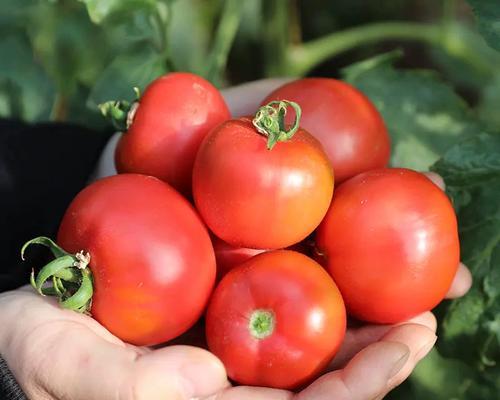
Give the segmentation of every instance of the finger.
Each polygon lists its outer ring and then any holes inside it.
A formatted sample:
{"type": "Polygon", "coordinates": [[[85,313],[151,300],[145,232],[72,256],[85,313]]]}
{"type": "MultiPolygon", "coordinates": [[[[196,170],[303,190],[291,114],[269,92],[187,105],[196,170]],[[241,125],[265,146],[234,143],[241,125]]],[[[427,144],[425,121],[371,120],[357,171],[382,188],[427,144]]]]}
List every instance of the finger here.
{"type": "MultiPolygon", "coordinates": [[[[396,325],[377,325],[369,324],[356,328],[350,328],[347,330],[345,338],[339,351],[332,362],[329,366],[328,370],[334,370],[342,367],[361,350],[373,343],[377,342],[396,325]]],[[[437,328],[437,322],[435,316],[430,312],[426,312],[419,315],[397,325],[407,324],[410,323],[423,325],[432,331],[435,332],[437,328]]]]}
{"type": "Polygon", "coordinates": [[[229,388],[205,400],[291,400],[293,397],[293,393],[289,391],[284,390],[259,387],[238,386],[229,388]]]}
{"type": "Polygon", "coordinates": [[[424,172],[425,177],[426,176],[443,191],[445,190],[445,183],[443,179],[439,174],[432,172],[424,172]]]}
{"type": "Polygon", "coordinates": [[[390,330],[380,341],[385,341],[398,342],[406,345],[410,350],[410,356],[404,365],[388,382],[387,390],[385,393],[391,390],[405,380],[413,370],[419,361],[425,357],[433,347],[437,339],[435,332],[424,326],[419,324],[415,324],[414,323],[397,326],[390,330]]]}
{"type": "Polygon", "coordinates": [[[116,147],[122,135],[122,132],[116,132],[108,141],[103,151],[100,156],[93,174],[89,181],[92,182],[92,181],[116,174],[117,173],[114,160],[114,155],[116,147]]]}
{"type": "Polygon", "coordinates": [[[382,341],[371,345],[363,350],[354,357],[344,369],[329,373],[321,377],[297,395],[296,400],[370,400],[377,396],[385,390],[390,379],[397,374],[407,361],[410,354],[409,348],[404,344],[398,342],[382,341]]]}
{"type": "Polygon", "coordinates": [[[434,332],[425,326],[418,324],[408,323],[393,327],[377,342],[370,345],[361,351],[349,362],[345,368],[325,375],[312,384],[298,396],[300,400],[305,399],[323,400],[334,398],[338,400],[370,400],[381,396],[391,390],[409,375],[419,360],[425,356],[432,347],[436,339],[434,332]]]}
{"type": "Polygon", "coordinates": [[[468,268],[462,263],[460,263],[456,274],[449,290],[445,298],[453,299],[454,298],[461,297],[466,294],[472,285],[472,276],[468,268]]]}
{"type": "MultiPolygon", "coordinates": [[[[98,400],[119,398],[125,400],[185,399],[204,398],[224,389],[228,385],[224,368],[218,359],[207,351],[198,348],[186,346],[174,346],[146,353],[136,351],[131,347],[123,348],[104,341],[94,335],[88,330],[66,326],[59,334],[41,335],[42,341],[31,341],[28,349],[38,349],[34,360],[43,358],[44,364],[48,354],[52,362],[50,368],[42,368],[42,363],[33,362],[33,358],[22,357],[33,363],[29,379],[35,379],[35,391],[30,386],[27,391],[31,398],[38,398],[35,394],[44,390],[57,398],[70,398],[76,400],[98,400]],[[57,378],[64,375],[64,383],[59,382],[57,378]]],[[[27,376],[20,381],[27,382],[27,376]]],[[[23,371],[15,371],[16,376],[23,371]]]]}
{"type": "Polygon", "coordinates": [[[170,346],[150,353],[140,357],[135,361],[135,370],[132,374],[128,391],[137,396],[129,398],[132,400],[143,399],[180,399],[207,398],[223,390],[229,386],[224,367],[216,357],[207,351],[196,347],[186,346],[170,346]]]}
{"type": "Polygon", "coordinates": [[[271,78],[269,79],[263,79],[224,89],[221,92],[228,106],[233,117],[237,117],[254,114],[259,106],[262,100],[272,91],[290,80],[290,78],[271,78]]]}
{"type": "Polygon", "coordinates": [[[70,398],[76,400],[101,400],[119,398],[125,400],[157,399],[172,398],[178,399],[205,398],[227,387],[228,383],[223,365],[214,355],[202,349],[186,346],[173,346],[154,351],[127,345],[115,338],[118,344],[102,336],[96,329],[99,325],[91,318],[60,308],[47,299],[27,292],[20,291],[10,296],[1,309],[0,318],[1,326],[9,326],[9,330],[0,330],[0,350],[16,378],[29,398],[70,398]]]}

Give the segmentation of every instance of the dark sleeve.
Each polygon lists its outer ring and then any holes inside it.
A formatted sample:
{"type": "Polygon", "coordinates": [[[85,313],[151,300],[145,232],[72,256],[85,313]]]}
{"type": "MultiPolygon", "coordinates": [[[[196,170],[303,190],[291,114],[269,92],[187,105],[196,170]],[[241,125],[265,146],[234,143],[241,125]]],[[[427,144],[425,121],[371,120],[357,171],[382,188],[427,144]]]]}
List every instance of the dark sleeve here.
{"type": "Polygon", "coordinates": [[[42,235],[54,238],[59,223],[66,208],[71,200],[85,185],[91,175],[100,155],[112,132],[97,132],[76,125],[51,123],[34,125],[27,125],[21,122],[0,120],[0,255],[0,292],[16,288],[28,282],[30,269],[49,259],[47,252],[35,245],[29,252],[29,259],[22,263],[20,259],[20,248],[29,239],[42,235]]]}
{"type": "Polygon", "coordinates": [[[7,400],[25,400],[27,399],[24,393],[18,384],[16,380],[8,368],[8,367],[2,357],[0,355],[0,399],[7,400]]]}

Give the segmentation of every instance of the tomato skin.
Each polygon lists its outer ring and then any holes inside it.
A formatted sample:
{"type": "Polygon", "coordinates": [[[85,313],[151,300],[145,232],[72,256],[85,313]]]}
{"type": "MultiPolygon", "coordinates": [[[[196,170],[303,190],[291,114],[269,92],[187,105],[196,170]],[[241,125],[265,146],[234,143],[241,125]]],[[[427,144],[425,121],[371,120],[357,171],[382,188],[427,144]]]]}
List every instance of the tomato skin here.
{"type": "Polygon", "coordinates": [[[317,263],[303,254],[287,250],[277,250],[257,255],[228,273],[216,288],[209,304],[206,317],[206,332],[209,349],[224,363],[229,377],[242,384],[291,389],[303,385],[323,371],[337,351],[345,335],[346,319],[344,304],[339,291],[326,271],[317,263]],[[275,315],[275,329],[268,337],[258,339],[251,335],[249,328],[249,318],[254,310],[268,310],[275,315]]]}
{"type": "Polygon", "coordinates": [[[240,247],[235,247],[215,237],[212,240],[215,254],[217,269],[217,281],[220,281],[229,271],[256,255],[266,251],[265,249],[255,249],[240,247]]]}
{"type": "MultiPolygon", "coordinates": [[[[217,276],[216,281],[218,282],[231,270],[253,257],[269,250],[263,249],[256,249],[240,247],[235,247],[214,236],[212,239],[216,260],[217,268],[217,276]]],[[[287,248],[287,250],[292,250],[308,256],[313,256],[312,251],[314,244],[307,239],[304,241],[300,242],[287,248]]]]}
{"type": "Polygon", "coordinates": [[[317,232],[317,246],[325,258],[325,265],[340,289],[349,313],[358,319],[378,323],[398,323],[433,308],[444,298],[457,271],[460,251],[456,217],[452,205],[443,191],[422,174],[406,169],[391,169],[387,168],[367,172],[359,175],[342,184],[336,191],[329,211],[317,232]]]}
{"type": "Polygon", "coordinates": [[[206,80],[194,74],[178,72],[165,75],[152,82],[146,89],[141,98],[131,126],[121,139],[115,153],[115,162],[118,173],[138,173],[154,176],[168,183],[184,194],[190,194],[192,169],[197,150],[202,140],[213,127],[230,118],[229,110],[219,91],[206,80]]]}
{"type": "Polygon", "coordinates": [[[297,102],[302,109],[301,126],[317,138],[322,144],[333,166],[336,182],[340,183],[351,177],[368,170],[384,167],[388,164],[390,156],[390,138],[381,116],[367,97],[349,84],[341,81],[329,78],[304,78],[285,84],[271,93],[261,104],[265,104],[273,100],[280,100],[284,99],[297,102]]]}
{"type": "Polygon", "coordinates": [[[169,340],[181,334],[194,324],[202,313],[213,288],[215,277],[215,258],[209,235],[197,213],[184,198],[168,185],[153,177],[134,174],[122,174],[102,179],[92,184],[80,192],[71,203],[64,216],[58,232],[58,243],[68,252],[88,251],[91,256],[90,267],[93,275],[94,289],[91,312],[93,317],[115,335],[125,341],[137,345],[155,345],[169,340]]]}
{"type": "Polygon", "coordinates": [[[249,118],[245,118],[226,121],[210,132],[201,145],[193,168],[193,194],[196,206],[205,222],[214,234],[232,246],[262,249],[274,249],[287,247],[300,241],[309,235],[320,223],[328,208],[333,191],[333,171],[319,141],[300,128],[290,140],[278,143],[271,151],[266,148],[266,138],[257,132],[249,118]]]}

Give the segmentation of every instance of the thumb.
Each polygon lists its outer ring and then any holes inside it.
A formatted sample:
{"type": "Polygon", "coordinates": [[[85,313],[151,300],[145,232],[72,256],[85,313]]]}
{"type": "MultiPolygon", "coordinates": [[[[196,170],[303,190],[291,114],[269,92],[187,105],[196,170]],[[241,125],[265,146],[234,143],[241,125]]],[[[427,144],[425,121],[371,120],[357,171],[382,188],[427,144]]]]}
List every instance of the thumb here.
{"type": "Polygon", "coordinates": [[[28,398],[40,399],[103,400],[140,400],[205,398],[225,388],[228,384],[224,367],[216,357],[203,349],[187,346],[172,346],[155,350],[127,345],[112,335],[91,318],[60,308],[52,301],[34,294],[30,291],[18,290],[0,294],[0,352],[28,398]]]}
{"type": "Polygon", "coordinates": [[[72,370],[60,371],[58,376],[65,376],[65,387],[71,392],[61,398],[88,400],[113,400],[117,398],[121,400],[145,400],[205,398],[225,388],[228,384],[225,370],[222,364],[217,358],[207,351],[199,348],[187,346],[172,346],[144,353],[140,348],[128,347],[122,347],[100,340],[100,346],[93,345],[83,348],[69,360],[78,361],[78,367],[72,370]]]}
{"type": "MultiPolygon", "coordinates": [[[[117,398],[121,400],[150,400],[171,399],[186,400],[194,398],[205,398],[227,387],[228,383],[223,365],[217,358],[207,351],[199,348],[187,346],[172,346],[144,353],[140,348],[118,346],[101,340],[99,346],[80,347],[77,351],[69,352],[68,359],[73,366],[64,366],[64,362],[52,355],[53,366],[52,377],[64,377],[64,387],[52,388],[49,392],[62,394],[54,397],[76,400],[113,400],[117,398]]],[[[45,384],[52,385],[53,379],[45,384]]],[[[78,342],[83,343],[81,337],[78,342]]]]}
{"type": "Polygon", "coordinates": [[[129,382],[126,386],[128,391],[123,398],[128,400],[181,399],[203,398],[208,397],[224,389],[229,385],[223,365],[216,357],[207,351],[196,347],[186,346],[171,346],[150,352],[139,357],[135,362],[135,371],[131,374],[129,382]]]}

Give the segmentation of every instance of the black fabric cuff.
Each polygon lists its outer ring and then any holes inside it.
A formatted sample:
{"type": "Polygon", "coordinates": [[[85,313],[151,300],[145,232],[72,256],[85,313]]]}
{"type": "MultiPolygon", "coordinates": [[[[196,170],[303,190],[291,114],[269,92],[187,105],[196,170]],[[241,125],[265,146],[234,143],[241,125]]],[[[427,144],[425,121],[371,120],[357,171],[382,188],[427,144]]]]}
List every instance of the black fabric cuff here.
{"type": "Polygon", "coordinates": [[[5,400],[27,400],[26,396],[9,369],[4,359],[0,355],[0,399],[5,400]]]}

